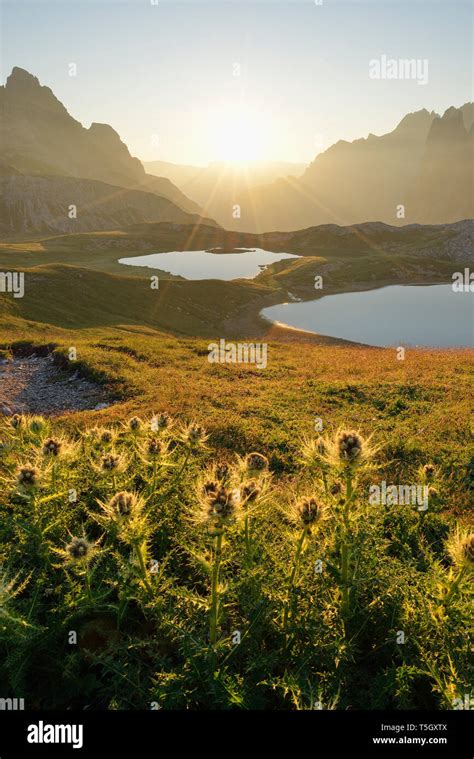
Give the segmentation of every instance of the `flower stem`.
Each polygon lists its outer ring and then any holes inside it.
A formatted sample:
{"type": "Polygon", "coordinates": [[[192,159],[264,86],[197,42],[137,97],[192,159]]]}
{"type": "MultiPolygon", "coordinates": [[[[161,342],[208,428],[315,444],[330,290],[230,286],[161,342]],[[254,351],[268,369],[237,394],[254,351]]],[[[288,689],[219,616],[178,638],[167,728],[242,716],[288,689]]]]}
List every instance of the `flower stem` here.
{"type": "Polygon", "coordinates": [[[328,492],[328,485],[326,472],[324,468],[323,467],[321,471],[322,473],[322,477],[324,488],[325,493],[327,496],[328,492]]]}
{"type": "Polygon", "coordinates": [[[149,592],[152,592],[152,587],[148,579],[148,577],[144,559],[143,554],[142,546],[141,546],[138,541],[134,543],[135,550],[139,563],[144,583],[145,586],[149,592]]]}
{"type": "Polygon", "coordinates": [[[346,496],[343,508],[343,530],[341,546],[341,611],[344,622],[347,620],[350,610],[350,587],[351,583],[350,572],[350,553],[349,540],[350,524],[349,509],[353,494],[352,476],[350,470],[347,470],[345,478],[346,486],[346,496]]]}
{"type": "Polygon", "coordinates": [[[215,539],[215,543],[214,560],[212,572],[211,597],[210,624],[210,632],[209,639],[211,647],[215,645],[217,638],[218,606],[219,602],[219,576],[222,551],[222,532],[219,532],[215,539]]]}
{"type": "Polygon", "coordinates": [[[251,564],[251,548],[250,525],[250,518],[247,513],[245,517],[244,524],[245,543],[246,549],[246,554],[247,564],[251,564]]]}
{"type": "Polygon", "coordinates": [[[283,629],[286,635],[287,631],[288,623],[290,616],[290,604],[295,581],[297,576],[298,569],[301,555],[304,543],[307,533],[307,527],[304,527],[301,532],[300,536],[298,540],[295,555],[291,574],[289,580],[287,599],[286,600],[283,613],[283,629]]]}

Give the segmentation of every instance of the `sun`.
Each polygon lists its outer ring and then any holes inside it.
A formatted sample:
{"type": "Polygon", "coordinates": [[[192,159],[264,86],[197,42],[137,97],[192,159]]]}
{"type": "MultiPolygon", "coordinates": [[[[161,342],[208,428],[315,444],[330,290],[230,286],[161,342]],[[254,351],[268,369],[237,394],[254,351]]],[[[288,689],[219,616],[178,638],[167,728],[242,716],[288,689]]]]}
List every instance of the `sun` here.
{"type": "Polygon", "coordinates": [[[212,115],[213,146],[216,160],[227,162],[245,162],[263,159],[266,152],[270,131],[270,124],[261,111],[254,111],[241,105],[236,106],[228,105],[215,111],[212,115]]]}

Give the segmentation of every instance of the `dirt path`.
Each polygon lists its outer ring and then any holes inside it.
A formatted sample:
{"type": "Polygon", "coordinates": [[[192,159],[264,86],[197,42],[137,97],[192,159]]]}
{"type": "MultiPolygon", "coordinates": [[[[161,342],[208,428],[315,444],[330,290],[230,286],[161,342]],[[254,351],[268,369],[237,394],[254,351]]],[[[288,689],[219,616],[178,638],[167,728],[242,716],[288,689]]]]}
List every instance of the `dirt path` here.
{"type": "Polygon", "coordinates": [[[5,360],[0,363],[0,414],[9,415],[15,413],[35,413],[47,415],[58,415],[70,411],[103,408],[108,404],[104,391],[99,385],[80,377],[78,372],[71,373],[62,371],[54,361],[52,355],[44,356],[31,355],[27,357],[20,357],[5,360]]]}

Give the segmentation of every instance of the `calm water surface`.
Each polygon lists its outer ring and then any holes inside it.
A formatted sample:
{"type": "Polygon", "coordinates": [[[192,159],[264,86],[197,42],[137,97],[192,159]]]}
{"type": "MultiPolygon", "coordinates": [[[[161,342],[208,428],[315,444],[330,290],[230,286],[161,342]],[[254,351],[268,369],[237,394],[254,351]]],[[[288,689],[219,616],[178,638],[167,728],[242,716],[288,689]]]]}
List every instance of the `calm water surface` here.
{"type": "Polygon", "coordinates": [[[250,279],[255,277],[267,266],[281,260],[298,257],[288,253],[276,253],[257,248],[251,250],[244,249],[240,252],[230,253],[217,253],[205,250],[193,251],[180,251],[150,254],[142,256],[119,259],[119,263],[134,266],[143,266],[162,271],[191,280],[206,280],[215,279],[227,281],[240,278],[250,279]]]}
{"type": "Polygon", "coordinates": [[[404,345],[438,347],[474,346],[474,294],[467,292],[453,292],[451,284],[428,286],[389,286],[368,291],[329,295],[312,301],[282,304],[264,309],[261,313],[267,319],[293,327],[321,334],[376,346],[395,346],[404,345]]]}

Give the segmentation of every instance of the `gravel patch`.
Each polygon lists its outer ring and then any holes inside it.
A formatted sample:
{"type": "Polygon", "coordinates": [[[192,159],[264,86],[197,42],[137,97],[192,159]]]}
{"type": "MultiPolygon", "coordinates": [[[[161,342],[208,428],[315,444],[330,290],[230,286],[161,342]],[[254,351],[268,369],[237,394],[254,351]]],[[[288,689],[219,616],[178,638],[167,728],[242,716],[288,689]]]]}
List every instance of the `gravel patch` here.
{"type": "Polygon", "coordinates": [[[62,370],[54,360],[53,355],[39,356],[34,354],[26,357],[17,357],[0,361],[0,414],[9,415],[16,413],[33,413],[45,415],[60,415],[68,412],[104,408],[109,405],[104,389],[99,385],[80,376],[78,371],[72,373],[62,370]]]}

